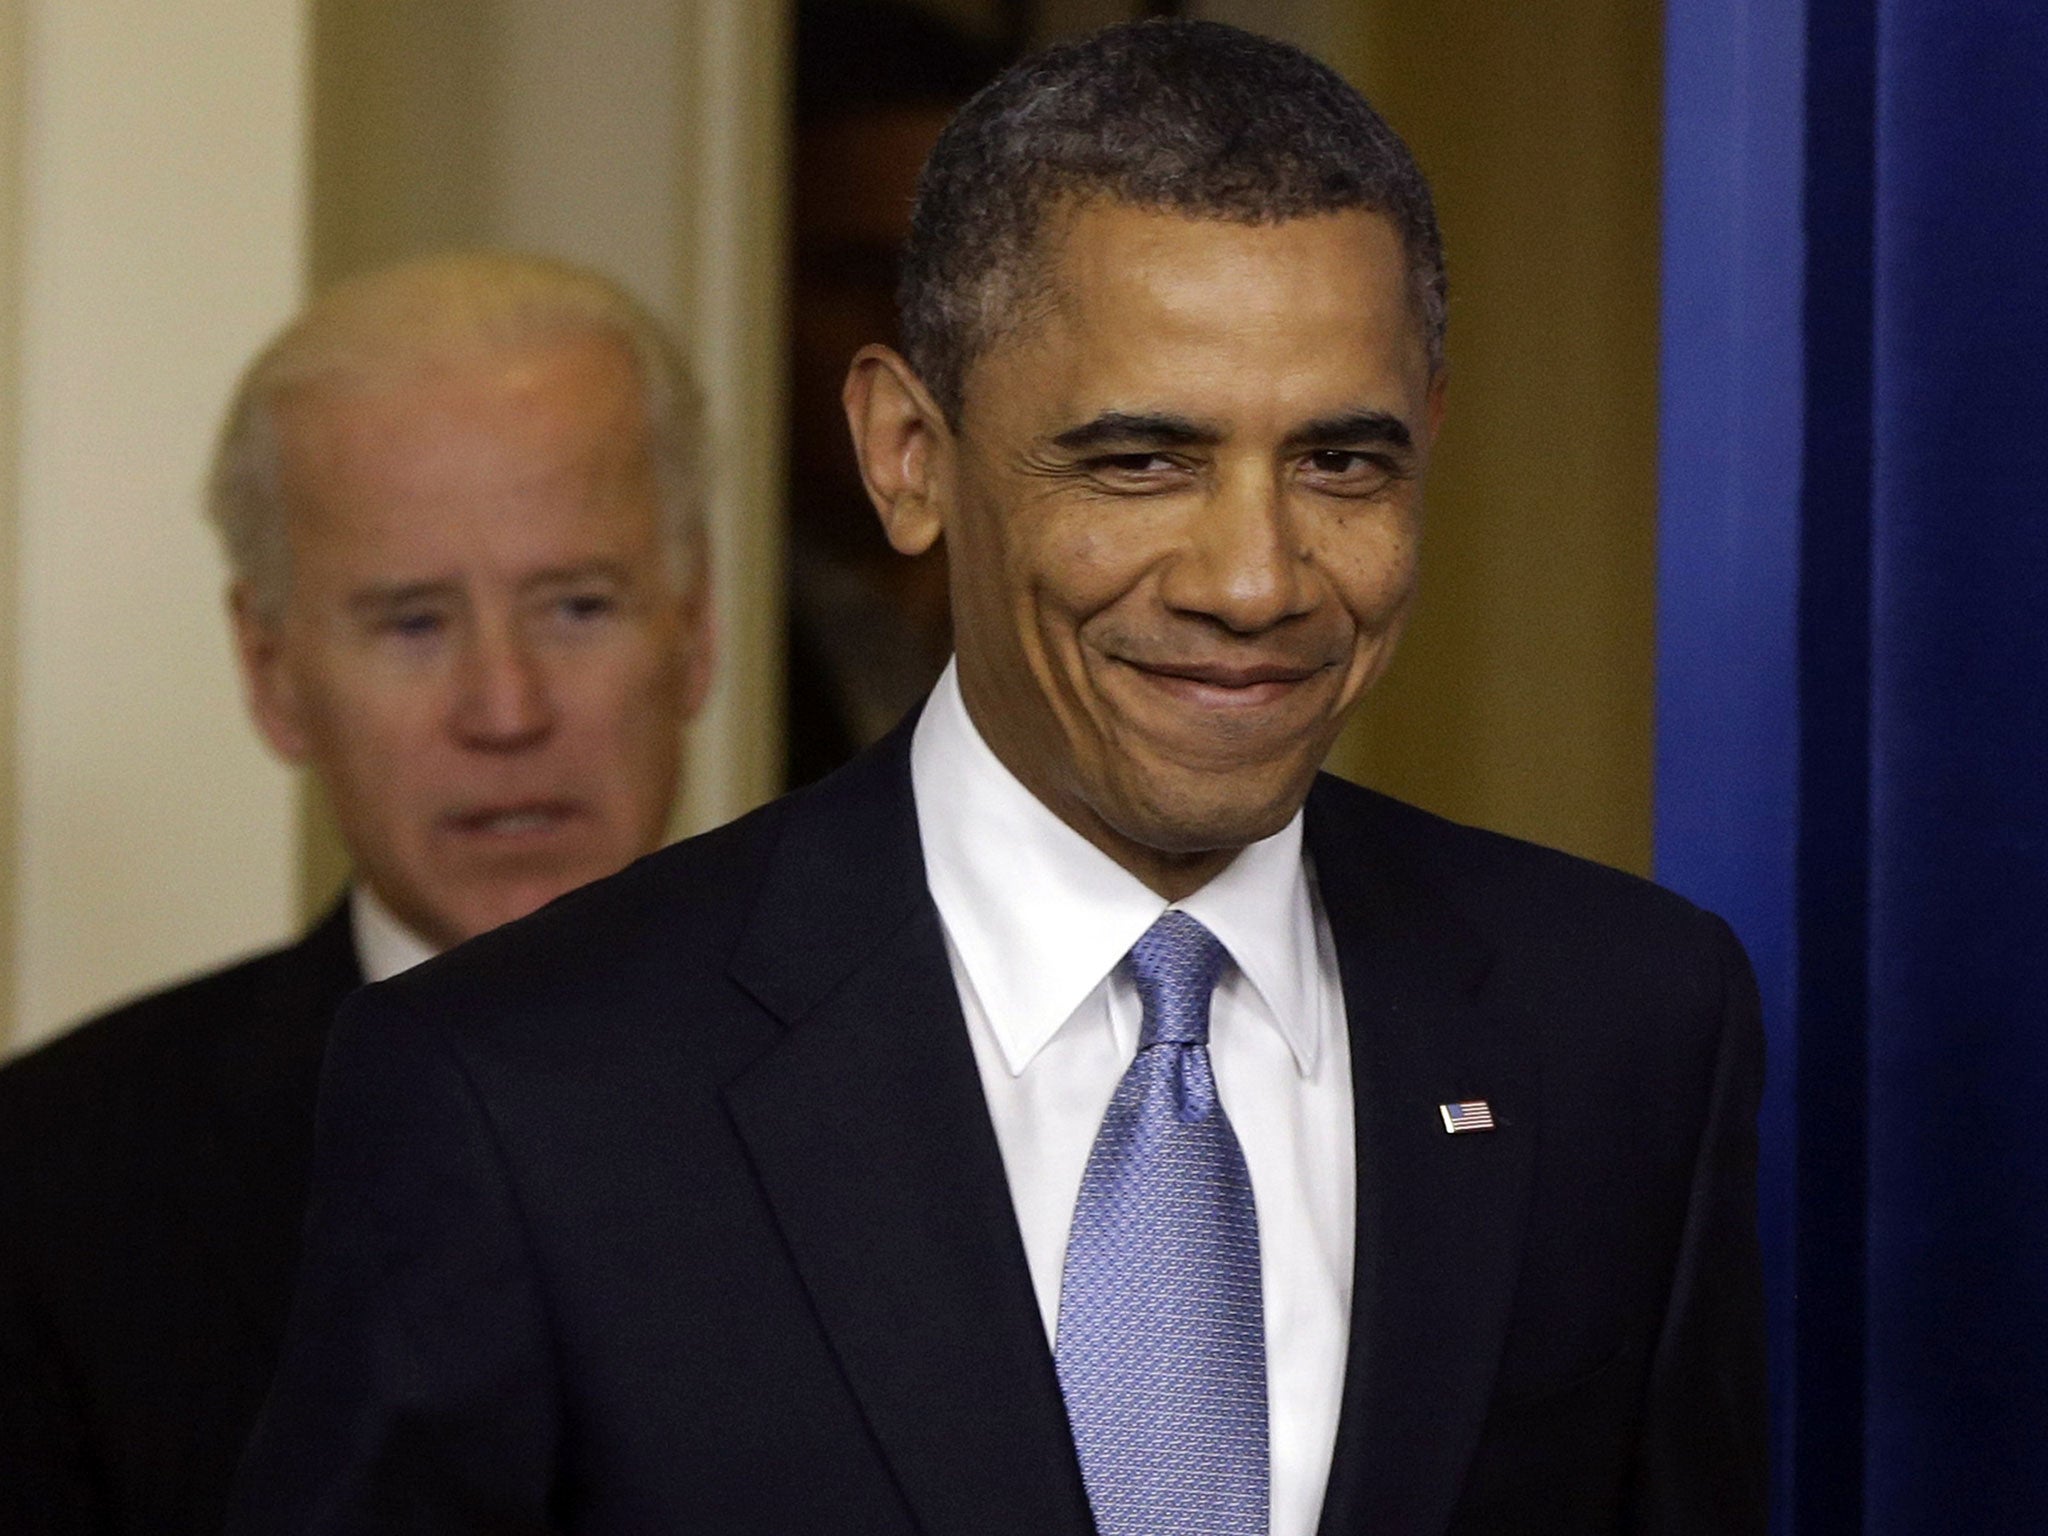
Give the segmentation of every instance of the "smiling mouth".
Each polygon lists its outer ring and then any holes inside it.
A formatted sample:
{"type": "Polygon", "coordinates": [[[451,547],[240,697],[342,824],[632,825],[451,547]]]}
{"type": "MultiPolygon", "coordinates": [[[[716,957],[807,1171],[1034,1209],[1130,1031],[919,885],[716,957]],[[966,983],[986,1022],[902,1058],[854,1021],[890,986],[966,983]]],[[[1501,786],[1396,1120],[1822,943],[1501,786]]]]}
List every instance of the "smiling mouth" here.
{"type": "Polygon", "coordinates": [[[1144,671],[1224,688],[1245,688],[1267,683],[1289,683],[1303,681],[1324,669],[1319,665],[1271,663],[1252,664],[1132,661],[1133,665],[1144,671]]]}
{"type": "Polygon", "coordinates": [[[1281,699],[1328,669],[1324,665],[1270,662],[1248,663],[1125,660],[1125,665],[1149,681],[1175,696],[1212,707],[1253,707],[1281,699]]]}

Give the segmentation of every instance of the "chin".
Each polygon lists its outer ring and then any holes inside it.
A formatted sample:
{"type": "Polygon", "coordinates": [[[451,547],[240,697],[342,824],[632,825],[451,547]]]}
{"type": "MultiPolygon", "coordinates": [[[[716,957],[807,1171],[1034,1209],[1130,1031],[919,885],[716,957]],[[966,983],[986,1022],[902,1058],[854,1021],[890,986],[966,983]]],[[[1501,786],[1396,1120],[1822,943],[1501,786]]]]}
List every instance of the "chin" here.
{"type": "Polygon", "coordinates": [[[1151,776],[1097,811],[1114,830],[1132,842],[1170,854],[1200,854],[1247,846],[1281,831],[1298,810],[1315,775],[1310,772],[1252,776],[1239,773],[1220,783],[1217,776],[1185,773],[1151,776]]]}

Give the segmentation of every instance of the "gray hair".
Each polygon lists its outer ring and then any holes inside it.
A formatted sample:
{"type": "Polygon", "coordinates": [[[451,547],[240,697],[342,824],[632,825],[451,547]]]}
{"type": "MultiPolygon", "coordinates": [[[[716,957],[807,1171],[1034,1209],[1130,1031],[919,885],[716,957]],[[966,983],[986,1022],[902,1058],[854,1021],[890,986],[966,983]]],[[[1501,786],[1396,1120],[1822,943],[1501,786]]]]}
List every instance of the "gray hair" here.
{"type": "Polygon", "coordinates": [[[282,499],[277,407],[295,392],[322,385],[372,385],[397,380],[455,357],[585,336],[616,340],[629,354],[639,378],[653,458],[662,531],[679,582],[695,580],[704,561],[701,401],[690,371],[671,335],[645,308],[616,284],[595,272],[552,259],[488,251],[429,256],[344,280],[321,295],[253,360],[241,378],[222,426],[207,483],[207,513],[222,542],[231,573],[266,618],[281,613],[289,589],[290,555],[282,499]]]}
{"type": "Polygon", "coordinates": [[[1442,366],[1447,290],[1442,244],[1429,187],[1406,145],[1359,93],[1328,67],[1289,45],[1211,21],[1151,20],[1117,25],[1020,61],[969,101],[943,133],[921,173],[898,294],[908,360],[956,426],[968,369],[995,340],[1018,326],[1042,285],[1045,225],[1059,209],[1092,199],[1255,225],[1358,208],[1384,214],[1396,226],[1409,262],[1411,294],[1432,371],[1442,366]]]}

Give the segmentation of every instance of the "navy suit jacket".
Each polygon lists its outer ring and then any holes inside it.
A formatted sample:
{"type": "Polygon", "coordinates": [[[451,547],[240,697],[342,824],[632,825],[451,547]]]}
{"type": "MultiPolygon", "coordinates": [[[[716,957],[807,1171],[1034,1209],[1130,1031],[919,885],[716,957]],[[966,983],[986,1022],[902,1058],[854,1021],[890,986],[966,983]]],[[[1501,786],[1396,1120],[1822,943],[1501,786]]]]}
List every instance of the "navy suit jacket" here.
{"type": "MultiPolygon", "coordinates": [[[[920,857],[905,730],[821,785],[652,858],[351,1002],[327,1057],[307,1248],[286,1356],[238,1483],[235,1532],[924,1532],[931,1536],[1084,1536],[1090,1517],[1000,1160],[920,857]]],[[[1322,1528],[1327,1533],[1744,1533],[1763,1530],[1762,1320],[1752,1192],[1761,1043],[1753,982],[1725,925],[1643,881],[1448,822],[1328,778],[1311,793],[1305,829],[1343,973],[1357,1108],[1357,1268],[1346,1385],[1322,1528]],[[1483,1097],[1498,1129],[1447,1136],[1438,1105],[1483,1097]]]]}
{"type": "Polygon", "coordinates": [[[312,1151],[315,1096],[322,1053],[338,1002],[361,982],[345,905],[296,943],[129,1003],[0,1070],[0,1532],[7,1536],[211,1536],[219,1531],[235,1466],[272,1376],[289,1311],[312,1151]]]}

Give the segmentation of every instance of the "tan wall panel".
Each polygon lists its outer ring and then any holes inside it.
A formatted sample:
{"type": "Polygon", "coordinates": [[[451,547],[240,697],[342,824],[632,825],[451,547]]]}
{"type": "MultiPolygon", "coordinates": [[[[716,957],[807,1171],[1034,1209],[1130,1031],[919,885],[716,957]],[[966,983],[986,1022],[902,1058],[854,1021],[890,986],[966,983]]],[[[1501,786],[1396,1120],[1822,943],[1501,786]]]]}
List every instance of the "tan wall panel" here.
{"type": "Polygon", "coordinates": [[[499,116],[503,20],[500,0],[313,0],[310,265],[316,287],[349,273],[415,254],[476,242],[488,227],[496,190],[491,141],[499,116]]]}
{"type": "Polygon", "coordinates": [[[1365,14],[1370,7],[1362,0],[1199,0],[1188,6],[1184,14],[1226,23],[1288,41],[1348,73],[1365,14]]]}
{"type": "Polygon", "coordinates": [[[770,799],[783,778],[784,360],[789,127],[787,98],[793,21],[788,4],[748,0],[700,0],[687,11],[681,115],[681,225],[672,278],[676,303],[705,390],[713,463],[710,508],[719,639],[719,672],[710,701],[692,733],[685,829],[712,828],[770,799]]]}
{"type": "Polygon", "coordinates": [[[14,734],[14,1044],[25,1045],[118,998],[284,936],[292,921],[290,783],[255,743],[238,698],[221,605],[223,569],[198,507],[203,468],[221,405],[249,350],[296,304],[302,281],[305,22],[300,7],[267,0],[103,0],[91,5],[29,0],[19,58],[26,82],[20,183],[17,503],[14,734]]]}
{"type": "Polygon", "coordinates": [[[1130,19],[1144,12],[1140,0],[1036,0],[1033,10],[1032,43],[1037,45],[1077,35],[1107,25],[1130,19]]]}
{"type": "Polygon", "coordinates": [[[1452,270],[1450,410],[1431,489],[1421,609],[1400,657],[1335,759],[1344,770],[1430,808],[1644,872],[1650,861],[1653,709],[1661,8],[1644,0],[1555,0],[1544,6],[1502,6],[1486,0],[1406,0],[1364,8],[1353,64],[1369,94],[1415,148],[1437,191],[1452,270]]]}
{"type": "Polygon", "coordinates": [[[19,867],[16,756],[17,537],[19,509],[19,456],[18,451],[20,244],[23,219],[21,162],[25,113],[24,24],[23,7],[14,0],[0,0],[0,1055],[4,1055],[13,1030],[16,1002],[12,973],[16,951],[16,873],[19,867]]]}

